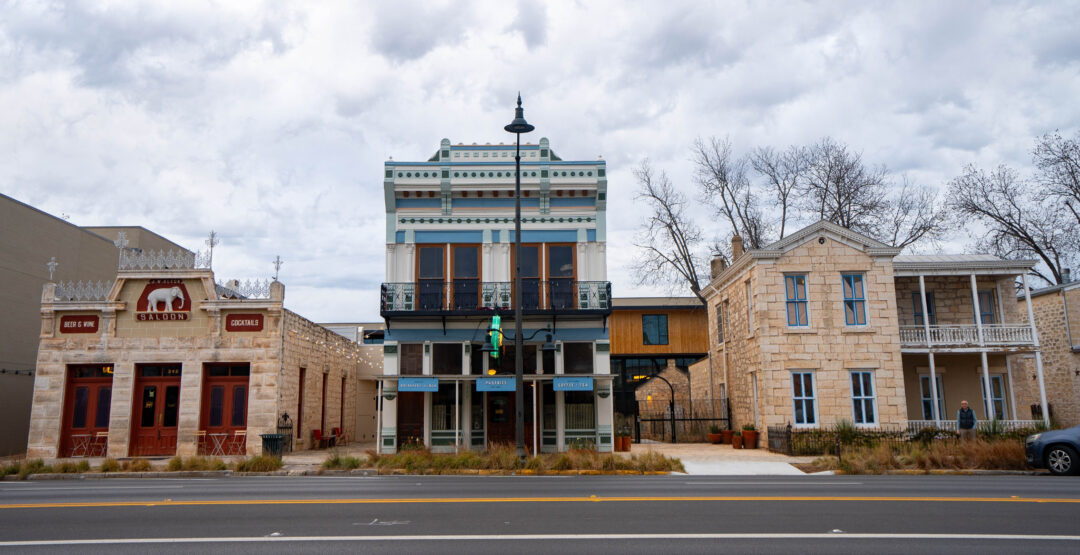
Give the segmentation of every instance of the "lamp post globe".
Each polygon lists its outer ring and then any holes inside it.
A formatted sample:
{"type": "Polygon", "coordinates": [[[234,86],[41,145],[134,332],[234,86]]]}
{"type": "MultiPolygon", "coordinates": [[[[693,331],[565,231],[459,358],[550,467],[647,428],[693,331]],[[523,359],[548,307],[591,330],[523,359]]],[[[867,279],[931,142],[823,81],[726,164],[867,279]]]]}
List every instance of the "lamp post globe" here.
{"type": "Polygon", "coordinates": [[[505,131],[515,134],[516,139],[515,158],[515,215],[513,301],[515,324],[515,426],[516,454],[524,460],[526,454],[524,444],[524,402],[523,379],[522,313],[521,300],[521,178],[520,135],[536,129],[524,119],[521,97],[519,92],[513,121],[504,127],[505,131]]]}

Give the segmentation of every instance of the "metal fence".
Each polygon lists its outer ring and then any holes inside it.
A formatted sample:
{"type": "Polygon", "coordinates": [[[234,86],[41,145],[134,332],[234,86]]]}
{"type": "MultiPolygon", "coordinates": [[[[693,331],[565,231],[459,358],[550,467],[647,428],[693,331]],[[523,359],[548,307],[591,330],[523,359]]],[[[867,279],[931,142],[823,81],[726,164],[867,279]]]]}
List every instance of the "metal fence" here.
{"type": "Polygon", "coordinates": [[[721,429],[730,429],[730,409],[727,399],[693,399],[678,401],[673,405],[668,401],[639,401],[634,427],[635,441],[639,442],[643,439],[670,442],[688,442],[703,441],[710,428],[715,426],[721,429]]]}
{"type": "MultiPolygon", "coordinates": [[[[841,456],[846,449],[884,445],[899,448],[908,443],[915,442],[925,443],[943,441],[953,442],[958,441],[958,434],[953,430],[943,427],[923,426],[918,421],[905,426],[883,426],[872,429],[851,428],[807,429],[794,428],[789,424],[785,426],[771,426],[767,427],[768,450],[788,455],[803,456],[832,455],[841,456]]],[[[1035,427],[1028,428],[1017,426],[980,426],[979,433],[982,437],[990,437],[1001,439],[1023,440],[1027,435],[1036,431],[1035,427]]]]}

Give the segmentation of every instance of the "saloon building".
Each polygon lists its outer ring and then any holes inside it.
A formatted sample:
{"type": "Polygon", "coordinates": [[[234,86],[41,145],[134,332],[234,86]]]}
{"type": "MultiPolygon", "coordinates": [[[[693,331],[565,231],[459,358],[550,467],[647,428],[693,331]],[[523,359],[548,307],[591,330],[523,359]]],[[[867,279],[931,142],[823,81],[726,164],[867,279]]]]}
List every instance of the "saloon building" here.
{"type": "Polygon", "coordinates": [[[358,344],[283,309],[284,287],[279,281],[215,283],[213,273],[198,254],[124,251],[116,279],[102,285],[46,283],[42,294],[41,325],[27,456],[49,458],[89,456],[130,457],[212,455],[253,455],[261,453],[260,434],[289,430],[289,442],[296,448],[311,446],[323,437],[348,438],[357,434],[356,395],[360,374],[371,368],[358,344]]]}
{"type": "MultiPolygon", "coordinates": [[[[446,138],[426,162],[385,162],[384,186],[386,213],[386,283],[382,284],[380,312],[385,321],[383,374],[379,382],[380,451],[392,452],[408,444],[425,445],[438,452],[515,442],[515,403],[513,307],[515,145],[453,145],[446,138]],[[498,357],[481,350],[494,316],[499,315],[506,335],[498,357]]],[[[537,144],[521,145],[522,233],[521,257],[524,357],[525,447],[531,452],[561,451],[576,446],[612,450],[612,377],[609,367],[608,317],[611,309],[605,257],[606,169],[604,161],[564,161],[552,151],[546,138],[537,144]]]]}

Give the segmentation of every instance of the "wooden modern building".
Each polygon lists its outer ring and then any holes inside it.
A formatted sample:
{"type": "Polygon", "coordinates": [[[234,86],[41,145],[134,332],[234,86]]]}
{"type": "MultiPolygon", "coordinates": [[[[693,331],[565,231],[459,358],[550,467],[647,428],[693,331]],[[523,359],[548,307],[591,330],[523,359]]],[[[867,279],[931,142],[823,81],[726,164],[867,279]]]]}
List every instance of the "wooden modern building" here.
{"type": "Polygon", "coordinates": [[[201,256],[187,253],[123,253],[117,278],[105,284],[75,287],[46,283],[41,298],[41,326],[27,456],[48,458],[90,456],[252,455],[261,453],[260,434],[277,432],[282,424],[291,425],[292,444],[298,449],[313,445],[322,436],[352,437],[356,434],[355,401],[360,373],[370,368],[359,345],[284,309],[284,285],[277,281],[215,283],[213,273],[201,256]]]}
{"type": "Polygon", "coordinates": [[[611,342],[611,369],[614,379],[615,412],[628,417],[637,414],[642,403],[666,407],[673,391],[663,381],[649,379],[658,375],[672,383],[678,405],[689,407],[692,391],[707,391],[692,383],[689,366],[707,356],[709,344],[706,307],[695,297],[618,297],[613,299],[613,308],[609,326],[611,342]]]}

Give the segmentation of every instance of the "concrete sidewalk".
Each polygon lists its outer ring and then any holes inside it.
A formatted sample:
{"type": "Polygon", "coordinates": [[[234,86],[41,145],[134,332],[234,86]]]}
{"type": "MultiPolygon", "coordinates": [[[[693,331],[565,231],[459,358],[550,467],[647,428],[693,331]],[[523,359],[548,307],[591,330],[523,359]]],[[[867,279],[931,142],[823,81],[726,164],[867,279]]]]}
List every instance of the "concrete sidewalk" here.
{"type": "Polygon", "coordinates": [[[639,454],[651,451],[670,457],[680,458],[689,475],[803,475],[803,472],[790,464],[811,462],[817,457],[795,457],[772,453],[765,449],[733,449],[730,444],[719,445],[704,443],[683,443],[675,444],[646,441],[632,445],[631,454],[639,454]]]}

